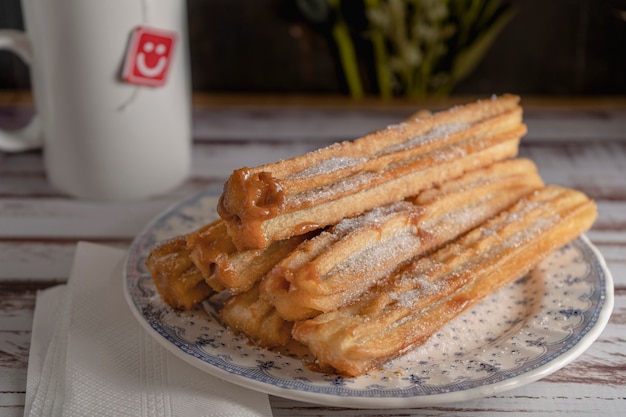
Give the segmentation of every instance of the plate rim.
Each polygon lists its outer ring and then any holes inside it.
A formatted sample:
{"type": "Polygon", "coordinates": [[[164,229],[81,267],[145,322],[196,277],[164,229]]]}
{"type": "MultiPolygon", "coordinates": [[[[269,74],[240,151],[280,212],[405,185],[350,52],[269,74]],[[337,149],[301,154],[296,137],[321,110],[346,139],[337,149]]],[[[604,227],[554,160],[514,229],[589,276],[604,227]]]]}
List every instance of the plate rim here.
{"type": "Polygon", "coordinates": [[[326,393],[306,391],[279,386],[233,373],[204,361],[186,352],[155,329],[145,317],[136,305],[129,288],[129,267],[131,263],[133,250],[158,222],[179,209],[204,197],[217,197],[219,193],[218,187],[211,187],[190,196],[172,204],[157,215],[136,235],[129,248],[124,264],[122,285],[124,296],[135,318],[147,332],[169,352],[196,368],[230,383],[270,395],[293,400],[328,406],[369,409],[421,407],[438,405],[481,398],[514,389],[536,381],[566,366],[586,351],[600,335],[608,323],[614,307],[614,282],[605,260],[601,253],[585,234],[577,238],[592,254],[596,265],[604,277],[604,287],[598,287],[601,291],[596,322],[569,349],[543,364],[510,378],[481,385],[467,389],[426,395],[373,397],[332,395],[326,393]]]}

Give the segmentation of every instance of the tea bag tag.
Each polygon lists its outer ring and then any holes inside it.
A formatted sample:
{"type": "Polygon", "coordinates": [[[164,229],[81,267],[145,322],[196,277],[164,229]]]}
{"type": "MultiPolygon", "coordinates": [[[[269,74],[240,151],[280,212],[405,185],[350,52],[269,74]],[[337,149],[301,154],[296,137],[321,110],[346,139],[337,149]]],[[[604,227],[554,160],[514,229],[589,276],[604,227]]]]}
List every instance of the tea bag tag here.
{"type": "Polygon", "coordinates": [[[174,54],[174,50],[178,35],[174,32],[147,26],[139,26],[132,33],[129,45],[127,49],[122,74],[122,79],[128,83],[147,86],[157,87],[165,85],[174,54]]]}

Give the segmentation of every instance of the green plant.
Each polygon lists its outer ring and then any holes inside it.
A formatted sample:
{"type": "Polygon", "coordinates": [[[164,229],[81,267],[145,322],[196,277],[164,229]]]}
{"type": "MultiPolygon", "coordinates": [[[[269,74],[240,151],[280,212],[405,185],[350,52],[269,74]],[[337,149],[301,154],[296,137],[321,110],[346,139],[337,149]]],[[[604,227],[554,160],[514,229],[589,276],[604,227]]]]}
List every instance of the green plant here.
{"type": "Polygon", "coordinates": [[[327,21],[331,28],[330,33],[336,45],[342,69],[351,95],[357,99],[365,95],[359,69],[359,61],[352,37],[358,36],[370,42],[373,59],[370,69],[375,75],[378,93],[385,98],[395,95],[404,95],[410,97],[421,97],[429,95],[448,95],[458,83],[469,75],[479,63],[502,30],[514,15],[513,8],[502,0],[295,0],[302,13],[312,21],[327,21]],[[350,27],[350,21],[343,11],[347,3],[353,9],[358,2],[367,20],[367,28],[350,27]]]}

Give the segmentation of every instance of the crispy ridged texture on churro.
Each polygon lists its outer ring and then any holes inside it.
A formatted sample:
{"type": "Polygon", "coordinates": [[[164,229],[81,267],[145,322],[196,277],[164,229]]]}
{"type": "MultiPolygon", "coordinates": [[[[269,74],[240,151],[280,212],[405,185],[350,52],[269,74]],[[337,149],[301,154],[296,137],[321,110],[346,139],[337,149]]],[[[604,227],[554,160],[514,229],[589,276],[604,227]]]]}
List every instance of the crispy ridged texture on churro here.
{"type": "Polygon", "coordinates": [[[206,284],[201,273],[191,260],[189,250],[187,249],[185,236],[179,236],[155,245],[150,251],[146,259],[145,263],[151,274],[159,295],[167,304],[176,309],[189,309],[209,296],[212,292],[211,288],[206,284]]]}
{"type": "Polygon", "coordinates": [[[522,114],[518,96],[507,95],[458,107],[430,115],[423,115],[352,141],[343,142],[291,159],[253,168],[244,168],[234,171],[225,185],[218,207],[219,214],[226,221],[229,233],[238,250],[266,247],[272,242],[337,223],[341,220],[402,199],[467,172],[516,155],[519,141],[527,130],[521,121],[522,114]]]}
{"type": "Polygon", "coordinates": [[[480,224],[504,210],[522,197],[544,185],[534,164],[528,159],[515,159],[494,164],[490,167],[472,171],[457,179],[446,182],[440,186],[423,192],[414,198],[377,208],[358,217],[344,220],[332,228],[311,239],[304,242],[269,272],[262,280],[260,286],[260,295],[275,306],[279,313],[285,320],[294,321],[310,318],[320,313],[334,310],[355,300],[400,264],[418,255],[426,253],[480,224]]]}
{"type": "Polygon", "coordinates": [[[256,285],[249,290],[231,297],[225,302],[223,307],[220,311],[220,317],[223,323],[235,332],[245,334],[256,346],[267,347],[286,346],[291,340],[291,331],[293,324],[282,319],[271,304],[259,297],[258,286],[256,285]]]}
{"type": "Polygon", "coordinates": [[[300,243],[308,236],[296,236],[288,240],[273,242],[268,248],[237,251],[227,231],[225,222],[219,219],[187,235],[186,240],[191,259],[200,271],[206,282],[216,291],[227,289],[233,294],[247,291],[278,262],[286,256],[300,243]]]}
{"type": "Polygon", "coordinates": [[[533,193],[496,217],[428,256],[420,258],[392,273],[386,281],[354,304],[294,325],[292,334],[295,339],[307,345],[319,361],[343,374],[354,376],[360,375],[422,343],[449,321],[501,287],[524,275],[546,255],[569,242],[591,227],[597,215],[596,205],[580,192],[551,185],[533,193]]]}

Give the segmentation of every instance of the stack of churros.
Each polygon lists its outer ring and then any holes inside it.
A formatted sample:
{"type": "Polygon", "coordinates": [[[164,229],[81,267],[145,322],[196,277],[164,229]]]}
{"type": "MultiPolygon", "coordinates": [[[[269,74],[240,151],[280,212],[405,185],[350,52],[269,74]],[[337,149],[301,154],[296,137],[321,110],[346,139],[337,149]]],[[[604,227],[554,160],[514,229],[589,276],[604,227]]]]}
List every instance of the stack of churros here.
{"type": "Polygon", "coordinates": [[[526,133],[518,96],[504,95],[435,113],[421,112],[397,124],[352,141],[343,142],[281,162],[234,171],[225,185],[217,208],[221,218],[191,233],[155,245],[146,262],[161,298],[175,309],[189,309],[218,292],[227,300],[219,306],[222,322],[233,331],[245,334],[253,344],[274,349],[301,342],[314,356],[322,369],[350,376],[359,376],[422,344],[447,322],[501,287],[525,274],[545,256],[590,229],[597,215],[595,203],[578,191],[544,184],[532,160],[517,157],[520,138],[526,133]]]}

